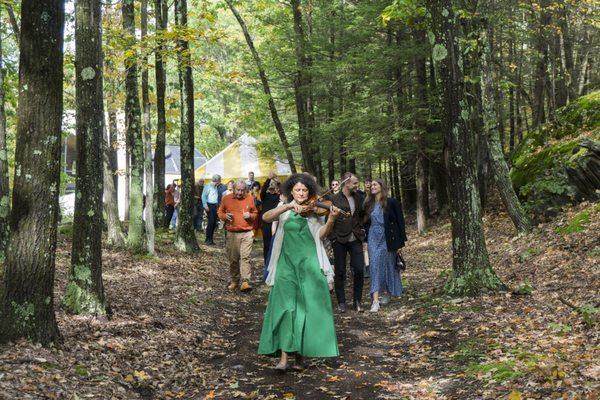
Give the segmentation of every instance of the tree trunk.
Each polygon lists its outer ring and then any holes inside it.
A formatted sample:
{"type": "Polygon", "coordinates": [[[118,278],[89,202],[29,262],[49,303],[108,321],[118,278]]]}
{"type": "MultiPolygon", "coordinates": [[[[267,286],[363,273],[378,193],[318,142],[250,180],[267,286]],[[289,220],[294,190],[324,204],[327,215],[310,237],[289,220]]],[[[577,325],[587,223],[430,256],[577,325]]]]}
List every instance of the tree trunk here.
{"type": "Polygon", "coordinates": [[[125,59],[126,77],[125,83],[126,89],[125,117],[127,134],[127,144],[130,151],[131,164],[130,179],[129,219],[128,232],[128,246],[135,252],[143,252],[145,243],[143,216],[143,185],[144,163],[144,149],[141,132],[141,115],[138,91],[137,52],[135,48],[135,15],[134,0],[123,0],[122,9],[124,34],[131,54],[125,59]]]}
{"type": "Polygon", "coordinates": [[[294,80],[295,103],[298,121],[299,137],[300,144],[303,161],[303,170],[314,175],[316,170],[313,153],[312,137],[310,137],[309,122],[309,114],[307,98],[307,93],[309,89],[309,80],[307,68],[306,49],[306,39],[303,26],[303,21],[300,0],[291,0],[294,21],[296,65],[296,70],[294,80]]]}
{"type": "MultiPolygon", "coordinates": [[[[6,132],[5,94],[4,81],[4,65],[2,36],[0,34],[0,263],[5,259],[5,251],[8,240],[9,228],[8,224],[10,209],[9,169],[8,160],[8,152],[6,132]]],[[[2,31],[2,19],[0,18],[0,31],[2,31]]],[[[0,4],[0,16],[1,16],[2,7],[0,4]]]]}
{"type": "Polygon", "coordinates": [[[297,171],[292,152],[277,110],[271,91],[268,79],[262,63],[262,61],[256,49],[252,38],[246,25],[244,20],[235,7],[232,0],[226,0],[227,3],[230,9],[237,20],[242,30],[248,46],[258,70],[260,79],[262,84],[263,90],[268,99],[268,104],[272,119],[272,120],[281,142],[290,166],[291,172],[296,173],[297,171]]]}
{"type": "MultiPolygon", "coordinates": [[[[423,234],[427,227],[427,221],[429,210],[429,193],[428,170],[428,161],[425,154],[426,144],[426,140],[425,136],[428,129],[427,123],[428,117],[428,99],[426,69],[426,62],[424,56],[420,54],[415,57],[414,62],[417,82],[416,89],[416,100],[418,107],[416,114],[415,123],[417,132],[416,143],[417,143],[415,172],[417,228],[419,234],[423,234]]],[[[414,35],[417,41],[421,43],[426,40],[426,36],[425,32],[421,30],[417,30],[414,35]]]]}
{"type": "Polygon", "coordinates": [[[165,51],[164,38],[161,36],[166,32],[168,24],[168,6],[166,0],[155,0],[155,18],[156,34],[158,38],[155,56],[156,105],[157,109],[157,123],[156,144],[154,156],[154,220],[155,226],[162,226],[165,218],[165,201],[164,197],[165,187],[165,156],[166,134],[166,119],[165,98],[166,90],[165,51]]]}
{"type": "Polygon", "coordinates": [[[103,140],[103,154],[104,176],[104,209],[107,219],[106,223],[107,227],[107,244],[112,247],[120,248],[125,246],[125,237],[119,216],[117,189],[113,178],[116,172],[111,165],[111,155],[112,149],[110,137],[105,134],[103,140]]]}
{"type": "Polygon", "coordinates": [[[9,17],[10,22],[15,36],[15,40],[18,46],[20,43],[20,29],[19,24],[16,17],[13,9],[11,5],[7,5],[7,9],[9,17]]]}
{"type": "Polygon", "coordinates": [[[513,223],[519,232],[527,232],[530,228],[530,223],[525,212],[522,207],[513,188],[509,174],[509,170],[505,160],[501,145],[496,112],[497,108],[494,93],[494,82],[499,79],[493,75],[492,68],[494,64],[493,49],[491,42],[491,26],[486,29],[482,29],[481,46],[483,50],[481,64],[481,83],[483,96],[484,118],[487,141],[488,152],[490,156],[491,166],[495,182],[498,189],[504,205],[513,223]]]}
{"type": "Polygon", "coordinates": [[[432,167],[432,172],[434,177],[435,183],[436,201],[438,214],[441,214],[448,205],[449,204],[447,188],[447,175],[445,166],[443,161],[434,161],[432,167]]]}
{"type": "Polygon", "coordinates": [[[548,63],[548,49],[547,36],[546,32],[551,21],[551,14],[547,9],[549,0],[542,0],[540,3],[540,20],[534,46],[537,53],[537,60],[535,64],[534,90],[533,93],[533,119],[532,124],[534,128],[546,121],[546,116],[544,104],[544,96],[546,92],[548,83],[547,69],[548,63]]]}
{"type": "MultiPolygon", "coordinates": [[[[176,247],[180,250],[190,253],[197,253],[199,249],[193,226],[194,186],[194,95],[191,59],[188,40],[179,38],[177,42],[178,52],[178,70],[180,90],[181,122],[180,141],[181,163],[181,175],[182,183],[181,198],[175,242],[176,247]]],[[[180,29],[187,30],[187,0],[176,0],[175,5],[176,23],[180,29]]]]}
{"type": "MultiPolygon", "coordinates": [[[[152,141],[151,134],[151,124],[149,90],[148,58],[145,55],[142,60],[141,84],[142,88],[142,105],[143,109],[142,120],[143,127],[144,165],[145,197],[144,206],[144,216],[146,236],[146,247],[148,254],[155,255],[154,243],[155,235],[155,229],[153,211],[154,202],[153,199],[153,193],[154,189],[153,180],[152,141]]],[[[141,37],[142,41],[146,38],[148,27],[148,0],[141,0],[141,37]]]]}
{"type": "Polygon", "coordinates": [[[54,311],[54,281],[57,226],[59,211],[58,199],[60,178],[61,144],[61,128],[63,105],[63,48],[64,2],[60,0],[23,0],[21,6],[21,36],[19,68],[19,96],[15,162],[15,171],[12,203],[19,207],[13,207],[10,218],[10,239],[7,253],[0,319],[0,342],[11,341],[23,337],[47,345],[60,339],[54,311]]]}
{"type": "Polygon", "coordinates": [[[434,59],[440,63],[442,86],[443,115],[445,132],[444,149],[449,181],[450,216],[452,225],[453,271],[445,287],[447,293],[458,296],[478,294],[487,291],[494,291],[504,286],[491,268],[485,242],[477,185],[475,145],[477,137],[469,128],[470,111],[465,102],[464,79],[460,49],[458,47],[457,25],[452,5],[450,0],[427,0],[431,12],[436,42],[434,49],[434,59]]]}
{"type": "Polygon", "coordinates": [[[76,187],[70,277],[62,302],[67,312],[78,314],[105,315],[107,310],[102,279],[102,257],[101,244],[102,238],[103,152],[103,74],[101,24],[101,5],[99,0],[76,0],[75,5],[76,79],[76,121],[77,155],[76,187]]]}

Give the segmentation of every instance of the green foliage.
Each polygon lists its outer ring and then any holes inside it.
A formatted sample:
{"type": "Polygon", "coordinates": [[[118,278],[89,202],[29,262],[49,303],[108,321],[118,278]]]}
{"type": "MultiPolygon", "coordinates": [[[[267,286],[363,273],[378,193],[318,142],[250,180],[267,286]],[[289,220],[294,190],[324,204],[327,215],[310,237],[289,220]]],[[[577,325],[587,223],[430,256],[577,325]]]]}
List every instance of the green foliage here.
{"type": "Polygon", "coordinates": [[[600,91],[582,97],[556,112],[555,119],[530,133],[519,145],[512,156],[512,168],[510,174],[516,190],[527,202],[524,206],[535,215],[553,213],[561,206],[574,200],[576,196],[577,190],[570,182],[565,168],[578,166],[578,162],[584,158],[587,153],[586,149],[578,146],[582,139],[587,138],[600,141],[600,91]]]}
{"type": "Polygon", "coordinates": [[[524,282],[520,282],[514,290],[513,293],[519,295],[531,295],[533,291],[533,287],[529,281],[525,280],[524,282]]]}
{"type": "Polygon", "coordinates": [[[564,234],[562,235],[582,232],[585,228],[585,227],[590,221],[590,211],[586,210],[579,213],[572,218],[567,225],[560,227],[556,229],[557,233],[564,234]]]}
{"type": "Polygon", "coordinates": [[[600,312],[600,308],[595,307],[591,305],[586,305],[579,308],[580,313],[586,326],[590,328],[595,326],[599,320],[600,312]]]}
{"type": "Polygon", "coordinates": [[[20,304],[13,301],[11,304],[13,317],[17,326],[24,331],[27,331],[30,326],[34,323],[34,313],[35,309],[33,304],[29,302],[22,303],[20,304]]]}
{"type": "Polygon", "coordinates": [[[568,333],[572,331],[572,327],[570,325],[566,325],[561,323],[552,323],[548,324],[549,328],[556,332],[561,336],[565,336],[568,333]]]}

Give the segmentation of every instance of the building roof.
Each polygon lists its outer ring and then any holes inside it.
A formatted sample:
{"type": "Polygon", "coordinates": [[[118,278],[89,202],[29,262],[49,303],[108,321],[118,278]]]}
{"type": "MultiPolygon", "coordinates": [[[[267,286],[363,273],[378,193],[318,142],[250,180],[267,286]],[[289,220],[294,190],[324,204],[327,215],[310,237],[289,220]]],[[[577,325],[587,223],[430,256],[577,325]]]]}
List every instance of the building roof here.
{"type": "MultiPolygon", "coordinates": [[[[171,144],[165,146],[165,175],[181,175],[181,163],[180,146],[171,144]]],[[[199,150],[194,149],[194,171],[207,161],[206,157],[201,154],[199,150]]]]}

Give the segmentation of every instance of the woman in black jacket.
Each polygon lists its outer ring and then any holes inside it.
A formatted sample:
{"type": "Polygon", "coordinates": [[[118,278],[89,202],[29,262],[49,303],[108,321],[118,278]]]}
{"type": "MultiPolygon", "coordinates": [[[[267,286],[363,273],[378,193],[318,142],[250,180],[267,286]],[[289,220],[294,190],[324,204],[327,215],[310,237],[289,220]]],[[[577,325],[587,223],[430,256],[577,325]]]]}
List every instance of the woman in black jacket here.
{"type": "Polygon", "coordinates": [[[378,312],[381,304],[386,304],[389,300],[388,294],[392,296],[400,296],[403,290],[399,271],[396,268],[396,259],[407,239],[405,231],[404,217],[400,203],[395,198],[388,198],[387,188],[382,179],[375,179],[365,201],[366,228],[368,240],[368,245],[370,276],[370,291],[372,298],[371,312],[378,312]]]}

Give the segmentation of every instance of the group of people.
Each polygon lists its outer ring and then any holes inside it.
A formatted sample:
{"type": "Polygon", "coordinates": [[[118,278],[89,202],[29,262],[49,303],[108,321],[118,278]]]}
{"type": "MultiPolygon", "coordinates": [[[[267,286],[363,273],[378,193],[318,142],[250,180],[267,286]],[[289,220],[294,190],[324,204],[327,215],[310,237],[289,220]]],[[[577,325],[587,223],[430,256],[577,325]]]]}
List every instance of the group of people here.
{"type": "Polygon", "coordinates": [[[332,181],[330,189],[325,193],[319,188],[314,177],[306,173],[294,174],[282,183],[273,172],[262,186],[250,172],[247,180],[230,181],[226,187],[218,174],[212,177],[212,182],[196,190],[197,208],[205,211],[208,218],[205,243],[214,245],[214,233],[220,219],[224,224],[230,275],[229,289],[246,292],[252,289],[250,256],[255,234],[259,229],[262,234],[265,266],[263,279],[271,289],[262,327],[258,353],[280,357],[275,369],[281,371],[304,368],[304,357],[331,357],[339,355],[330,292],[335,292],[338,312],[345,313],[348,309],[345,288],[348,258],[352,273],[352,308],[358,312],[363,311],[363,291],[366,264],[369,268],[370,294],[371,300],[370,311],[375,313],[393,297],[401,296],[403,290],[400,273],[401,250],[407,240],[403,213],[400,203],[389,195],[385,182],[379,179],[364,181],[364,192],[357,176],[348,172],[338,180],[332,181]],[[326,216],[316,212],[317,208],[328,208],[326,216]],[[290,368],[289,354],[294,354],[295,361],[290,368]],[[314,200],[328,200],[327,205],[314,200]]]}

